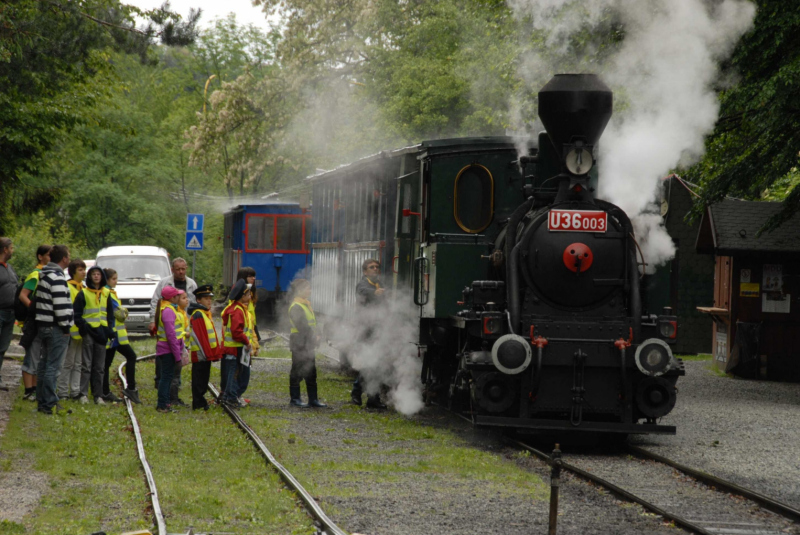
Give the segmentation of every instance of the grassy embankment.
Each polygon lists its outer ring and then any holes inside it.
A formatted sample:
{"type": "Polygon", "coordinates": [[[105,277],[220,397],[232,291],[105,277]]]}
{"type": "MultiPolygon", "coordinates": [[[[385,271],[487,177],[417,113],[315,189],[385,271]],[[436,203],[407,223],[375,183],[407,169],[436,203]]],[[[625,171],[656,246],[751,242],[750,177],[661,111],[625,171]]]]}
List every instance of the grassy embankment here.
{"type": "MultiPolygon", "coordinates": [[[[73,413],[50,417],[36,413],[34,404],[17,399],[11,413],[9,425],[0,441],[0,470],[7,472],[34,470],[45,475],[48,483],[37,507],[19,523],[0,522],[0,533],[69,534],[103,531],[114,533],[152,526],[149,496],[126,411],[123,404],[101,406],[62,402],[73,413]]],[[[137,369],[137,380],[143,404],[135,408],[144,437],[145,450],[155,478],[168,527],[171,532],[185,531],[190,525],[197,531],[217,531],[239,533],[313,533],[311,519],[297,504],[294,498],[225,414],[217,407],[206,413],[182,409],[177,414],[165,415],[154,412],[156,394],[152,387],[154,367],[151,363],[140,363],[137,369]]],[[[137,354],[152,353],[153,341],[135,342],[137,354]]],[[[188,402],[190,377],[188,369],[183,378],[183,396],[188,402]]],[[[115,367],[123,361],[117,357],[115,367]]]]}

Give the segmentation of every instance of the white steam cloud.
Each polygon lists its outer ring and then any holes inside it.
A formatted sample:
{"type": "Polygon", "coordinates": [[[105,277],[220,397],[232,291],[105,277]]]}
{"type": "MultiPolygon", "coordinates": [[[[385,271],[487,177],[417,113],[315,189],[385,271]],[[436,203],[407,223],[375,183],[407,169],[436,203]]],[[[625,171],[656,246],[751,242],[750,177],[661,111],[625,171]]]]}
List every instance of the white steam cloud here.
{"type": "Polygon", "coordinates": [[[364,394],[372,395],[388,389],[388,401],[397,411],[405,415],[412,415],[423,408],[421,373],[422,361],[418,358],[416,342],[419,334],[419,312],[410,295],[387,296],[382,303],[368,307],[355,306],[352,317],[338,324],[332,332],[336,339],[331,341],[335,347],[346,348],[350,366],[362,375],[364,394]]]}
{"type": "MultiPolygon", "coordinates": [[[[547,33],[548,58],[534,53],[523,62],[521,74],[530,84],[543,84],[551,75],[562,71],[564,64],[574,65],[586,71],[598,72],[615,92],[615,112],[600,142],[600,196],[620,206],[632,219],[650,271],[674,256],[674,248],[653,205],[659,180],[675,167],[695,163],[704,154],[704,137],[711,132],[718,117],[719,107],[714,85],[720,82],[720,62],[729,56],[738,40],[752,26],[756,7],[748,0],[595,0],[566,4],[559,0],[509,0],[509,4],[519,15],[531,17],[534,27],[547,33]],[[577,33],[614,20],[624,29],[625,37],[620,47],[600,65],[592,65],[589,58],[569,57],[573,38],[577,33]]],[[[597,52],[596,48],[584,47],[582,53],[591,55],[597,52]]]]}

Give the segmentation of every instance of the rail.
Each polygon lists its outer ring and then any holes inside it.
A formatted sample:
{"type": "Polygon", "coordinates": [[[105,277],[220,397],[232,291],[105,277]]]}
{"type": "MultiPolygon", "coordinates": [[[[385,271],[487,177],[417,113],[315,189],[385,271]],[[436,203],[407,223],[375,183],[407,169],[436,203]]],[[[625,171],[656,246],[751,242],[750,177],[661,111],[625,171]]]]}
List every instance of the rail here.
{"type": "MultiPolygon", "coordinates": [[[[733,492],[751,500],[785,518],[796,521],[800,512],[789,506],[738,485],[682,465],[666,458],[635,446],[628,446],[631,454],[665,464],[680,471],[693,478],[709,486],[712,491],[733,492]]],[[[709,529],[685,517],[667,510],[601,477],[567,462],[562,457],[561,467],[583,479],[604,487],[617,496],[628,501],[633,502],[689,531],[702,535],[713,535],[718,533],[718,529],[709,529]]],[[[553,463],[551,456],[540,450],[518,440],[507,438],[508,443],[528,451],[549,464],[553,463]]]]}
{"type": "MultiPolygon", "coordinates": [[[[153,475],[146,457],[138,421],[134,413],[132,402],[127,397],[123,396],[132,425],[136,441],[139,458],[145,473],[150,492],[152,505],[158,532],[159,535],[167,535],[165,520],[160,505],[158,493],[153,475]]],[[[123,388],[127,389],[127,381],[123,372],[126,362],[123,362],[118,369],[118,374],[123,384],[123,388]]],[[[150,359],[155,358],[155,354],[142,356],[137,358],[137,362],[150,359]]]]}
{"type": "MultiPolygon", "coordinates": [[[[331,535],[348,535],[342,529],[337,526],[325,513],[319,505],[302,485],[272,454],[260,438],[236,411],[220,403],[223,408],[254,444],[267,461],[276,469],[289,487],[297,493],[313,516],[325,529],[324,533],[331,535]]],[[[209,382],[209,388],[214,396],[219,400],[219,392],[213,384],[209,382]]]]}

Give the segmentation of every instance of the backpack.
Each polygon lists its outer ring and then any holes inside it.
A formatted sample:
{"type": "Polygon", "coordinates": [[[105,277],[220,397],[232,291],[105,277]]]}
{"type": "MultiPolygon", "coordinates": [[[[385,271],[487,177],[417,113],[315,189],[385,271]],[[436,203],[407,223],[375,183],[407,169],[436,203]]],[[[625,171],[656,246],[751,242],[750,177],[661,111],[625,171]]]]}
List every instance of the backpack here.
{"type": "Polygon", "coordinates": [[[29,298],[31,305],[30,307],[23,304],[20,298],[20,294],[24,286],[25,281],[18,285],[14,299],[14,312],[16,321],[23,322],[27,320],[30,312],[35,310],[35,302],[34,302],[36,290],[38,287],[38,279],[41,275],[40,273],[37,279],[37,288],[30,293],[29,298]]]}
{"type": "MultiPolygon", "coordinates": [[[[28,313],[28,307],[24,305],[20,298],[20,293],[24,286],[24,282],[18,285],[14,298],[14,304],[13,304],[15,319],[16,321],[23,322],[27,319],[28,313]]],[[[30,297],[34,296],[32,293],[30,297]]]]}

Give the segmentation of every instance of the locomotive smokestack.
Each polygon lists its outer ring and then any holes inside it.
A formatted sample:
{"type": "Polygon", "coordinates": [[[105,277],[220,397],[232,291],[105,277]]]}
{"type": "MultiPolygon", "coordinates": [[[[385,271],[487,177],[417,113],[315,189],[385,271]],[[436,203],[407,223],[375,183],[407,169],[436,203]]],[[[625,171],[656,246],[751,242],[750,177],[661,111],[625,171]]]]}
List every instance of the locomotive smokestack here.
{"type": "Polygon", "coordinates": [[[567,162],[569,171],[573,174],[583,174],[578,166],[577,173],[575,166],[569,165],[569,151],[585,149],[592,153],[592,148],[600,137],[612,115],[613,105],[613,94],[609,87],[595,74],[557,74],[538,92],[538,103],[539,115],[553,144],[567,162]]]}

